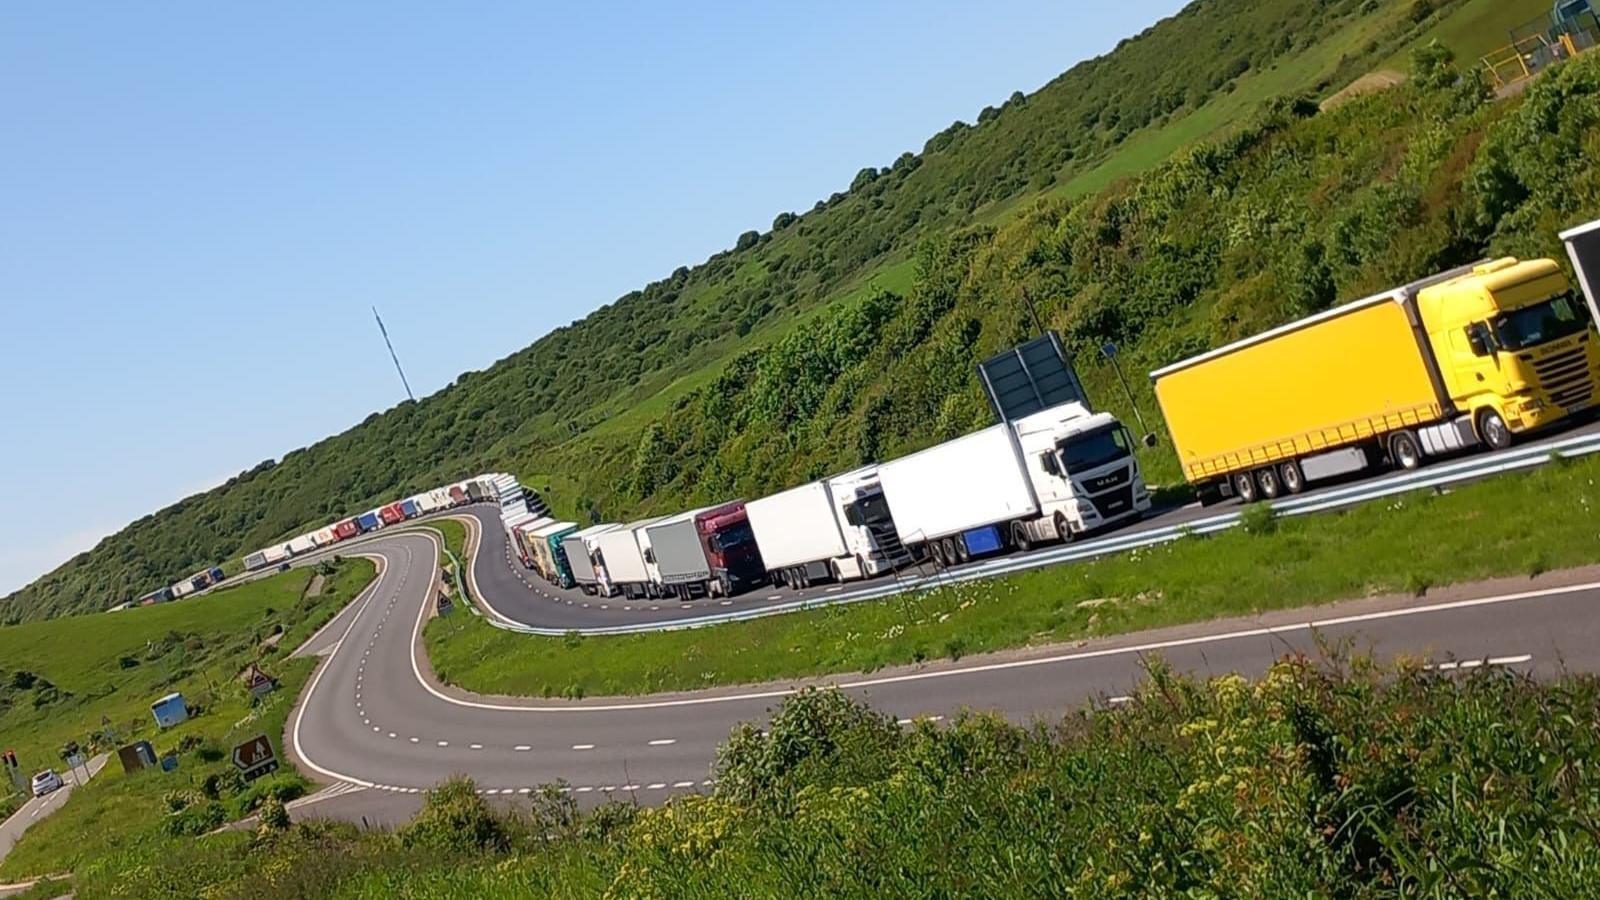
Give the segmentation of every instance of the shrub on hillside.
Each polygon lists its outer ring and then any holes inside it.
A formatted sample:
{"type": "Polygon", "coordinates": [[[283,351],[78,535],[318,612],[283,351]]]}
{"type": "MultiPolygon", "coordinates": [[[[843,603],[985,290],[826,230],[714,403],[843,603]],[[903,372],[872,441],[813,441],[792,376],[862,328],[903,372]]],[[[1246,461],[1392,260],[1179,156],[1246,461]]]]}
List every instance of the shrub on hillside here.
{"type": "Polygon", "coordinates": [[[458,777],[444,782],[428,793],[422,809],[412,821],[397,832],[400,842],[407,848],[462,853],[503,849],[506,844],[506,834],[500,820],[476,792],[475,784],[470,778],[458,777]]]}

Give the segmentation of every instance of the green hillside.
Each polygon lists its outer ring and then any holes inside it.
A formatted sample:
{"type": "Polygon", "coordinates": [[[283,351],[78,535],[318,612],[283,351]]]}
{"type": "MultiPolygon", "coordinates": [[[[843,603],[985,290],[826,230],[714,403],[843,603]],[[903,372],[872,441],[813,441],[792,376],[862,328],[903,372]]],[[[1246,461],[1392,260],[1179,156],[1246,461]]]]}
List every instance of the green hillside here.
{"type": "MultiPolygon", "coordinates": [[[[740,234],[734,248],[632,293],[420,402],[402,404],[341,434],[140,520],[0,603],[0,617],[20,620],[102,607],[207,565],[399,494],[493,467],[505,467],[547,492],[561,513],[615,517],[781,486],[871,457],[884,457],[966,430],[987,417],[969,374],[974,360],[1027,332],[1015,299],[1025,286],[1080,353],[1117,339],[1135,369],[1268,324],[1349,293],[1501,246],[1533,246],[1587,202],[1546,195],[1573,160],[1554,156],[1547,172],[1507,149],[1505,180],[1477,148],[1513,107],[1482,109],[1474,98],[1404,87],[1311,119],[1320,98],[1430,34],[1457,35],[1486,0],[1200,0],[1103,57],[1079,64],[1030,96],[1018,93],[883,166],[862,169],[845,189],[800,214],[781,213],[767,232],[740,234]]],[[[1089,353],[1080,361],[1098,402],[1128,414],[1089,353]]],[[[1157,481],[1175,478],[1160,450],[1147,461],[1157,481]]]]}

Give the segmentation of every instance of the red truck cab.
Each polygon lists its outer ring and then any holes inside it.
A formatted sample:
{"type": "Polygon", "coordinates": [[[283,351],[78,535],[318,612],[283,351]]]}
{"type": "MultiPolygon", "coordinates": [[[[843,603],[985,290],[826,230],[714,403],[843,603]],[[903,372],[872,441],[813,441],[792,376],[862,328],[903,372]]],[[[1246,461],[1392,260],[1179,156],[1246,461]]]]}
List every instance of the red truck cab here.
{"type": "Polygon", "coordinates": [[[404,512],[400,503],[397,502],[384,507],[380,511],[380,516],[385,523],[391,525],[396,524],[405,520],[404,512]]]}
{"type": "Polygon", "coordinates": [[[744,501],[737,501],[700,513],[694,521],[714,580],[720,580],[729,595],[767,582],[766,571],[750,525],[744,501]]]}

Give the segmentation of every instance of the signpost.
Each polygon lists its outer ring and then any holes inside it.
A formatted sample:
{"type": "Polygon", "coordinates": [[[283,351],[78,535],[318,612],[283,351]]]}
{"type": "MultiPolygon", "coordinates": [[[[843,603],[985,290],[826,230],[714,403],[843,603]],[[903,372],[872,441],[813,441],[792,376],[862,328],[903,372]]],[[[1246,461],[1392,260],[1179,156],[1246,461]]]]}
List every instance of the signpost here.
{"type": "Polygon", "coordinates": [[[267,736],[263,734],[250,739],[235,747],[232,754],[233,763],[247,781],[251,781],[263,775],[275,772],[279,766],[277,757],[270,741],[267,736]]]}

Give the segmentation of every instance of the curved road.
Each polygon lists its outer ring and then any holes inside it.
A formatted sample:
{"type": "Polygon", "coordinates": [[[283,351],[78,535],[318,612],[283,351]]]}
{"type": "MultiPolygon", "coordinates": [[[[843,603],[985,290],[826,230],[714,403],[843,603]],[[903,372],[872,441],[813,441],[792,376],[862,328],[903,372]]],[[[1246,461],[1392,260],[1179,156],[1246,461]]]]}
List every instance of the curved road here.
{"type": "MultiPolygon", "coordinates": [[[[303,649],[330,656],[310,682],[284,741],[307,768],[344,784],[334,791],[375,788],[408,795],[427,788],[454,772],[473,776],[485,794],[516,796],[549,781],[566,780],[575,794],[593,797],[625,792],[649,803],[676,791],[701,790],[708,782],[715,749],[739,720],[761,720],[788,686],[725,690],[636,700],[546,701],[471,697],[433,684],[419,641],[436,578],[437,539],[411,531],[374,539],[362,549],[381,563],[375,583],[303,649]]],[[[1600,570],[1565,576],[1577,584],[1519,579],[1468,594],[1446,592],[1426,600],[1387,598],[1135,635],[1090,645],[833,680],[839,686],[900,717],[948,716],[963,708],[993,709],[1015,718],[1053,716],[1096,696],[1115,699],[1138,683],[1146,656],[1158,653],[1182,671],[1258,673],[1288,650],[1316,653],[1315,635],[1352,640],[1383,655],[1405,652],[1553,673],[1564,668],[1593,669],[1600,665],[1600,618],[1592,613],[1600,597],[1600,570]]]]}

